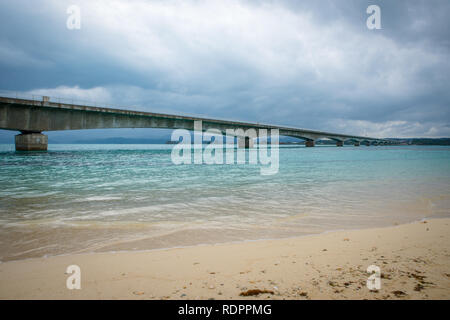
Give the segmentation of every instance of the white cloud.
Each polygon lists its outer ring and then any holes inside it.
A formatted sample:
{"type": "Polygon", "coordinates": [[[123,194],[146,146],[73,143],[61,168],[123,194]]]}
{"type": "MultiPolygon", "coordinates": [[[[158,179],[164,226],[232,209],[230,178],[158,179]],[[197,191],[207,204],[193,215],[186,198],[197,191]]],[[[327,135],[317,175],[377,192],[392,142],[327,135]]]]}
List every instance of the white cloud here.
{"type": "Polygon", "coordinates": [[[335,119],[331,125],[336,127],[341,132],[345,132],[353,134],[358,134],[371,137],[384,138],[388,137],[393,138],[405,138],[416,137],[433,138],[446,137],[450,136],[450,127],[445,123],[432,123],[424,122],[426,123],[403,121],[369,122],[369,121],[357,120],[335,119]]]}
{"type": "Polygon", "coordinates": [[[90,104],[98,104],[111,103],[111,95],[110,91],[106,88],[100,87],[96,87],[87,89],[83,89],[78,86],[71,87],[65,86],[60,86],[55,88],[44,88],[36,89],[24,92],[26,95],[49,96],[54,101],[58,101],[64,103],[74,102],[90,104]]]}

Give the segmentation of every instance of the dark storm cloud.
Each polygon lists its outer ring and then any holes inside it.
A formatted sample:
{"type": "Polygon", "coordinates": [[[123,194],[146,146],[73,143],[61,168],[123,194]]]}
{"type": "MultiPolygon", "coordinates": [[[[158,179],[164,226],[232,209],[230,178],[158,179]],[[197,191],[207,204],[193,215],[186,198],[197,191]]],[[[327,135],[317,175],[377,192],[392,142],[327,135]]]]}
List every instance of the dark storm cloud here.
{"type": "MultiPolygon", "coordinates": [[[[0,2],[0,88],[42,94],[108,102],[143,110],[173,112],[289,125],[314,129],[380,136],[449,136],[450,72],[449,21],[450,5],[448,1],[215,1],[78,1],[82,15],[81,30],[67,30],[66,25],[68,1],[21,1],[0,2]],[[381,7],[382,30],[369,30],[366,26],[366,7],[375,3],[381,7]]],[[[136,134],[132,131],[122,131],[126,134],[136,134]]]]}

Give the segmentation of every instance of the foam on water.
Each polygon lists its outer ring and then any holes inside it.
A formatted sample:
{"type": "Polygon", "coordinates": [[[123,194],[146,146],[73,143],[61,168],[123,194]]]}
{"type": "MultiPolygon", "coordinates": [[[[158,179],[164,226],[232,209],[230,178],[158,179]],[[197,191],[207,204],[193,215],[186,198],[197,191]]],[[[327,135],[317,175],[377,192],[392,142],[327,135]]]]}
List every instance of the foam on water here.
{"type": "Polygon", "coordinates": [[[121,197],[107,196],[92,196],[94,197],[89,197],[83,200],[82,199],[76,200],[80,202],[85,201],[103,201],[118,200],[122,199],[121,197]]]}

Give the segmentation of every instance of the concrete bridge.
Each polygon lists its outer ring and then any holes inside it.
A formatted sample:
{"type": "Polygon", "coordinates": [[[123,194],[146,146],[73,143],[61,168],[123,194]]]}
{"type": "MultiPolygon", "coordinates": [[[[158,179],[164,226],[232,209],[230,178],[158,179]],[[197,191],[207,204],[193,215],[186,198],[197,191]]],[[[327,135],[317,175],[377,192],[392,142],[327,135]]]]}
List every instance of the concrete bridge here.
{"type": "MultiPolygon", "coordinates": [[[[343,146],[345,141],[352,141],[356,147],[363,143],[367,145],[390,144],[394,142],[382,139],[333,133],[288,127],[254,123],[220,120],[215,119],[156,113],[133,111],[57,102],[44,96],[39,99],[25,99],[6,97],[0,97],[0,129],[19,131],[22,133],[15,136],[15,145],[17,151],[26,151],[47,150],[48,138],[41,132],[48,131],[113,128],[157,128],[194,130],[194,121],[202,121],[202,130],[205,131],[212,128],[220,130],[223,134],[230,129],[234,130],[241,129],[247,132],[254,128],[258,134],[258,129],[278,129],[281,136],[288,136],[303,139],[307,147],[313,147],[316,140],[325,138],[335,140],[337,146],[343,146]]],[[[246,133],[238,138],[238,147],[253,147],[253,139],[246,133]]]]}

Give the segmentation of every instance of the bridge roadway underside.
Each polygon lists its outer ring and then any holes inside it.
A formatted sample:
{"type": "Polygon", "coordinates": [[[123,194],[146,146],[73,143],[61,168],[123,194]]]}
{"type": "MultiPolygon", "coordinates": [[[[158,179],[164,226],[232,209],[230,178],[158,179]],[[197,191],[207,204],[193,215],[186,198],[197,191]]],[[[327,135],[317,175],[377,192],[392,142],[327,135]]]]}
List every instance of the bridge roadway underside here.
{"type": "Polygon", "coordinates": [[[238,136],[238,147],[251,148],[256,137],[270,134],[270,129],[278,129],[281,136],[289,136],[304,139],[307,147],[314,146],[316,140],[326,138],[335,140],[337,146],[343,146],[345,140],[353,140],[356,146],[361,143],[372,144],[388,143],[381,139],[346,135],[301,129],[242,122],[220,120],[153,113],[124,110],[55,103],[47,101],[26,100],[0,97],[0,129],[20,131],[22,133],[15,137],[16,150],[23,151],[39,151],[47,150],[48,138],[41,132],[50,131],[110,128],[158,128],[196,130],[195,124],[201,121],[201,126],[200,130],[205,131],[215,129],[216,133],[226,134],[230,130],[234,130],[234,136],[238,136]]]}

